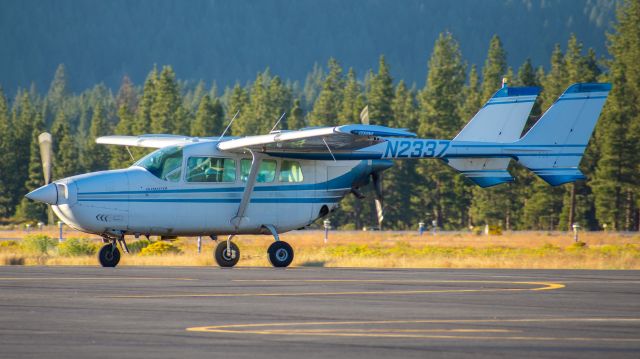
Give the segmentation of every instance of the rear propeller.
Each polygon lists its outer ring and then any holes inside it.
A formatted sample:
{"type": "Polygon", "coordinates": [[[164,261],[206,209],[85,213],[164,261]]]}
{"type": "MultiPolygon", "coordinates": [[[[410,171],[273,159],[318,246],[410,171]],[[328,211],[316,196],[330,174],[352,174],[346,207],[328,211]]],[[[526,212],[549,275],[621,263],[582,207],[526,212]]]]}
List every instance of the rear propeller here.
{"type": "MultiPolygon", "coordinates": [[[[384,209],[382,176],[382,172],[389,167],[384,165],[379,168],[374,168],[370,175],[372,184],[374,189],[376,212],[379,230],[382,230],[382,224],[384,217],[384,209]]],[[[360,115],[361,124],[370,125],[368,105],[363,108],[360,115]]],[[[359,199],[364,199],[365,197],[357,187],[353,187],[351,192],[359,199]]]]}

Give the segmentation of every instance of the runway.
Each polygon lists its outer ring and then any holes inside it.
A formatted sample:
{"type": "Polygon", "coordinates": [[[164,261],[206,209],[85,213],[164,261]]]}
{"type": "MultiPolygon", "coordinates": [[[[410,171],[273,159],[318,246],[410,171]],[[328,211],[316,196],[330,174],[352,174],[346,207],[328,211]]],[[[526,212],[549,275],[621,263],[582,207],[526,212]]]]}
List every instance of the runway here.
{"type": "Polygon", "coordinates": [[[640,358],[640,271],[524,270],[444,270],[295,268],[285,269],[259,268],[153,267],[121,267],[113,269],[93,267],[0,267],[0,353],[3,358],[189,358],[215,357],[236,358],[424,358],[429,357],[464,358],[526,357],[535,358],[640,358]]]}

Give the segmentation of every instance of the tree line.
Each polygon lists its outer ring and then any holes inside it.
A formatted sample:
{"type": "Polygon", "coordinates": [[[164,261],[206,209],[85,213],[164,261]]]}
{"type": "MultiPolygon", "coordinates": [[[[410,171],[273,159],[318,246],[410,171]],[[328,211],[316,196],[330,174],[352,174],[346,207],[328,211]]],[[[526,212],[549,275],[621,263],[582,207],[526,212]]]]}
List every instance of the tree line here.
{"type": "MultiPolygon", "coordinates": [[[[414,229],[419,221],[436,222],[440,228],[458,229],[487,224],[501,226],[506,229],[568,229],[573,222],[590,229],[638,230],[640,221],[639,174],[640,163],[640,74],[636,61],[640,56],[640,2],[627,0],[618,10],[614,33],[608,34],[608,56],[599,56],[591,49],[585,49],[578,38],[572,35],[565,46],[556,45],[547,67],[535,66],[529,59],[516,69],[507,66],[507,52],[498,36],[492,37],[483,67],[468,66],[452,33],[442,33],[436,41],[428,61],[426,82],[423,89],[393,78],[391,68],[381,55],[377,69],[358,75],[352,68],[345,70],[337,59],[330,59],[325,67],[315,66],[302,84],[283,79],[267,70],[257,74],[254,81],[218,90],[217,85],[179,80],[171,66],[153,67],[142,85],[135,85],[126,75],[116,94],[101,83],[78,94],[70,92],[64,64],[59,66],[47,92],[43,95],[34,87],[18,90],[10,100],[0,87],[0,218],[17,222],[46,220],[46,206],[24,199],[24,194],[44,184],[37,135],[48,130],[53,134],[53,179],[61,178],[85,172],[126,167],[149,151],[132,147],[131,155],[120,146],[107,147],[94,143],[98,136],[114,134],[170,133],[204,137],[220,135],[232,116],[238,115],[228,134],[238,136],[268,133],[282,114],[286,113],[278,128],[285,129],[358,123],[360,110],[367,105],[372,124],[411,129],[423,138],[452,138],[501,86],[503,78],[507,78],[510,86],[540,86],[542,90],[525,128],[525,132],[569,85],[576,82],[609,81],[613,88],[580,166],[588,180],[553,188],[516,163],[509,166],[516,182],[485,189],[479,188],[440,161],[399,161],[384,174],[385,228],[414,229]]],[[[332,223],[342,228],[359,228],[377,224],[372,190],[365,190],[366,200],[349,195],[331,217],[332,223]]]]}

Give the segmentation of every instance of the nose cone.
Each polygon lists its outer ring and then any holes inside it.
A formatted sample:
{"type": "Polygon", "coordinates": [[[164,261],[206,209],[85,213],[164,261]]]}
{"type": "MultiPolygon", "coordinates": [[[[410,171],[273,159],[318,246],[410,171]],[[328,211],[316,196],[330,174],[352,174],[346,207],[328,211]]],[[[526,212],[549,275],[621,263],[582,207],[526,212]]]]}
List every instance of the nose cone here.
{"type": "Polygon", "coordinates": [[[26,197],[32,200],[54,205],[58,203],[58,195],[57,186],[52,183],[41,187],[27,194],[26,197]]]}

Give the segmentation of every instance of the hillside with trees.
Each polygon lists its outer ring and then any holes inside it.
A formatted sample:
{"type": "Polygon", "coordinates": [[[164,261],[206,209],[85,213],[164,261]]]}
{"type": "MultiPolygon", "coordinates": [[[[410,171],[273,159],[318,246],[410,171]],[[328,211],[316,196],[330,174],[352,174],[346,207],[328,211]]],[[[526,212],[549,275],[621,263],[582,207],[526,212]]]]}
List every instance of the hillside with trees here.
{"type": "Polygon", "coordinates": [[[324,65],[333,56],[346,68],[353,67],[361,81],[368,70],[376,66],[378,55],[384,54],[396,77],[411,85],[424,86],[426,61],[439,34],[445,31],[453,33],[467,62],[481,67],[486,53],[486,45],[495,33],[500,37],[509,54],[508,63],[516,69],[527,57],[537,64],[545,64],[556,43],[565,43],[572,32],[599,54],[605,54],[605,32],[610,30],[618,0],[404,0],[400,1],[384,0],[349,1],[339,0],[191,0],[187,3],[175,0],[60,0],[52,1],[30,0],[3,0],[0,4],[0,81],[6,90],[13,92],[19,87],[28,88],[33,84],[39,89],[46,89],[57,65],[63,62],[67,67],[69,89],[79,92],[101,82],[115,91],[123,75],[127,75],[136,83],[143,82],[153,64],[171,64],[181,79],[196,83],[201,79],[210,84],[214,81],[222,88],[253,81],[257,73],[268,67],[279,76],[301,84],[315,64],[324,65]]]}
{"type": "MultiPolygon", "coordinates": [[[[516,182],[482,190],[444,164],[434,160],[397,162],[384,176],[386,204],[385,228],[402,229],[415,228],[419,221],[437,221],[442,229],[460,229],[487,224],[499,225],[506,229],[566,229],[575,222],[588,229],[638,230],[640,222],[640,74],[637,63],[640,56],[640,2],[628,0],[618,9],[605,51],[590,48],[576,34],[555,45],[547,60],[525,59],[513,67],[512,50],[497,34],[484,43],[484,59],[477,67],[465,57],[457,33],[444,31],[437,36],[427,57],[420,60],[427,64],[422,86],[415,85],[414,79],[402,78],[385,55],[377,57],[377,64],[363,71],[344,64],[339,57],[327,59],[326,65],[310,67],[304,81],[299,83],[267,65],[249,82],[220,87],[206,79],[194,82],[181,79],[171,64],[148,68],[146,78],[139,83],[126,76],[122,78],[116,91],[100,82],[80,92],[71,90],[69,73],[74,71],[65,64],[59,65],[45,93],[36,88],[0,92],[0,217],[14,222],[46,220],[46,207],[23,198],[24,194],[43,185],[37,135],[47,129],[54,137],[54,179],[90,171],[128,166],[133,162],[124,148],[95,145],[95,138],[107,134],[173,133],[198,136],[219,135],[234,113],[240,113],[231,130],[232,135],[254,135],[268,132],[284,111],[288,114],[281,123],[281,129],[297,129],[301,127],[357,123],[361,109],[368,104],[372,124],[409,128],[421,137],[452,138],[501,85],[503,77],[508,77],[511,86],[540,86],[542,91],[531,115],[529,127],[570,84],[577,82],[608,81],[614,86],[580,167],[589,180],[552,188],[519,165],[511,164],[516,182]]],[[[349,195],[330,219],[341,228],[359,228],[377,224],[372,194],[369,188],[363,201],[349,195]]],[[[132,149],[135,157],[143,156],[146,150],[132,149]]]]}

